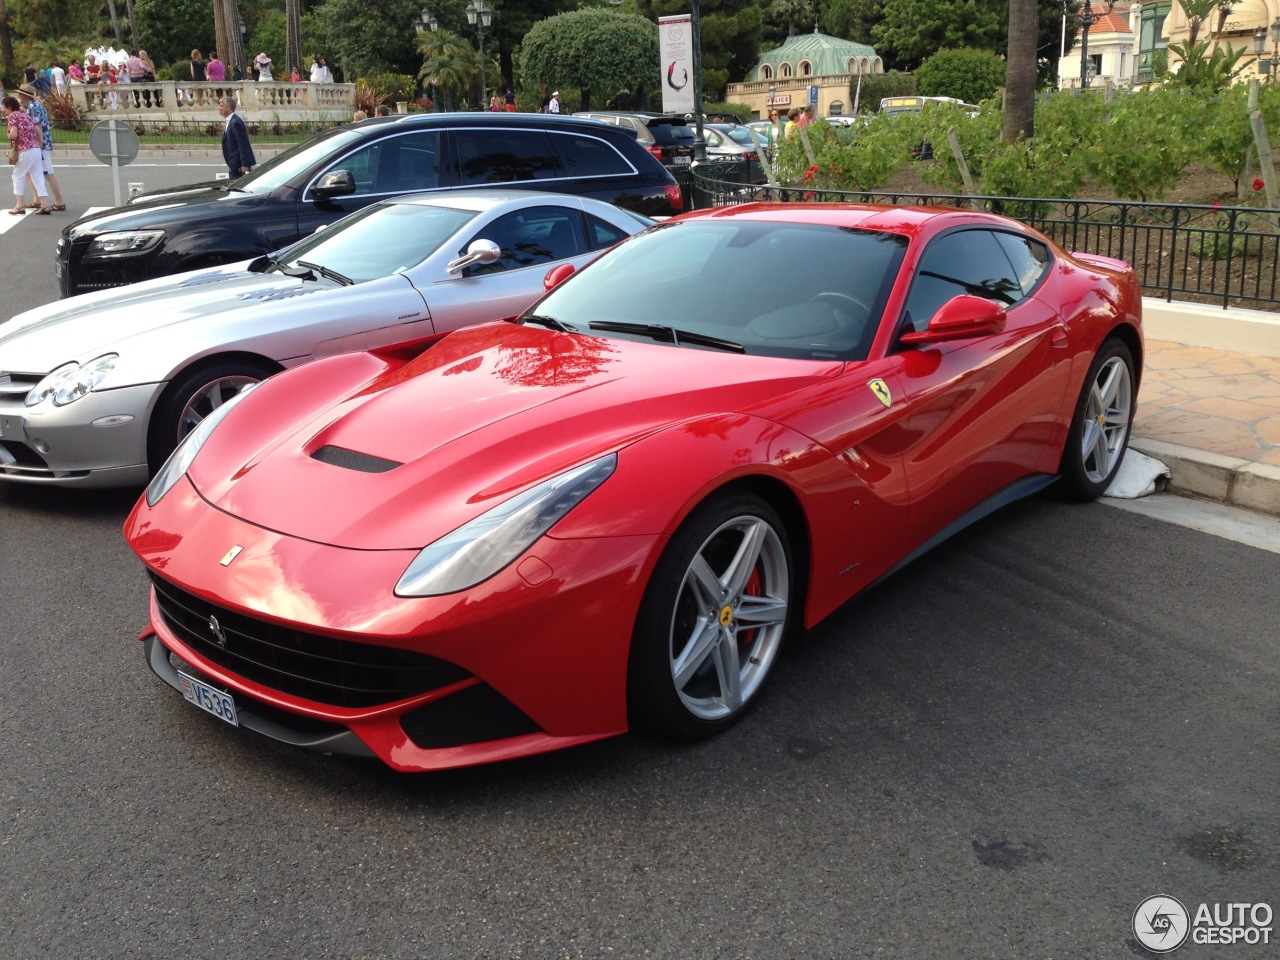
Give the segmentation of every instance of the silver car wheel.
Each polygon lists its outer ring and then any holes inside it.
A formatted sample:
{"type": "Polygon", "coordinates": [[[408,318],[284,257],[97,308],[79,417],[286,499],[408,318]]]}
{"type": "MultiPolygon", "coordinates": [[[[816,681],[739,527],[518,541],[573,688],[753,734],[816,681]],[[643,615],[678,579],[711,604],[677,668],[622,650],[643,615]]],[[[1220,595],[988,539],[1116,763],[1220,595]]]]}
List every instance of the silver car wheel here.
{"type": "Polygon", "coordinates": [[[724,522],[700,546],[682,579],[670,624],[670,669],[676,692],[686,711],[703,721],[721,720],[738,712],[753,696],[765,678],[779,649],[787,623],[790,584],[786,549],[775,528],[757,516],[740,516],[724,522]]]}
{"type": "Polygon", "coordinates": [[[1132,396],[1131,377],[1128,364],[1120,357],[1111,357],[1102,366],[1090,386],[1083,414],[1081,437],[1081,460],[1085,474],[1091,483],[1101,483],[1110,476],[1124,452],[1132,413],[1132,396]]]}
{"type": "Polygon", "coordinates": [[[178,419],[177,441],[181,440],[215,409],[234,397],[247,387],[258,382],[260,378],[249,376],[237,375],[221,377],[206,384],[190,397],[185,404],[178,419]]]}

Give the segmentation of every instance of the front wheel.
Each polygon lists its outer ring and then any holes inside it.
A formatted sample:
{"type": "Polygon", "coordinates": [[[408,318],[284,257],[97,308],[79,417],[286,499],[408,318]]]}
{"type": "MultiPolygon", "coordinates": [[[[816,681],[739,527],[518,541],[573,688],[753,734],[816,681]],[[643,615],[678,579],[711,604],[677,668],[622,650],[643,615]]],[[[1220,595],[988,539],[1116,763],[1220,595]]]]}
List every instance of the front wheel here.
{"type": "Polygon", "coordinates": [[[716,496],[699,507],[681,526],[660,558],[644,595],[632,640],[628,679],[628,704],[632,725],[684,738],[709,737],[735,722],[754,699],[774,663],[793,616],[794,563],[786,531],[777,513],[759,497],[745,492],[716,496]]]}
{"type": "Polygon", "coordinates": [[[250,385],[265,379],[276,371],[262,364],[249,361],[223,360],[189,371],[175,379],[166,390],[154,412],[148,430],[148,465],[152,474],[159,470],[180,441],[217,407],[229,400],[250,385]]]}
{"type": "Polygon", "coordinates": [[[1127,447],[1136,405],[1136,381],[1132,355],[1127,345],[1115,337],[1106,340],[1089,368],[1073,418],[1062,460],[1059,487],[1067,498],[1080,501],[1092,500],[1104,493],[1117,473],[1127,447]]]}

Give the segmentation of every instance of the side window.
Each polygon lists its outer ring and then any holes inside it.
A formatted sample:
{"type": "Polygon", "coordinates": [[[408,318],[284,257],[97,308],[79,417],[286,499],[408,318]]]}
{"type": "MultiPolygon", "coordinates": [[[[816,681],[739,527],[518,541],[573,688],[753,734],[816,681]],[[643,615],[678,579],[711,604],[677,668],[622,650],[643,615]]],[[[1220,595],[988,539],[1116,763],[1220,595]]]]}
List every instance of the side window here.
{"type": "Polygon", "coordinates": [[[473,129],[454,129],[453,135],[458,157],[461,185],[475,186],[546,179],[561,176],[557,159],[546,134],[539,130],[473,129]]]}
{"type": "Polygon", "coordinates": [[[625,239],[629,234],[607,222],[590,214],[586,214],[588,237],[588,247],[593,250],[606,249],[625,239]]]}
{"type": "Polygon", "coordinates": [[[413,133],[389,136],[368,144],[332,165],[329,169],[345,169],[351,172],[356,182],[356,196],[389,195],[439,187],[439,131],[422,131],[413,133]]]}
{"type": "Polygon", "coordinates": [[[925,330],[931,318],[944,303],[959,294],[970,294],[995,300],[1008,306],[1023,298],[1024,290],[1011,262],[994,234],[986,230],[964,230],[944,235],[932,241],[923,254],[911,286],[902,325],[917,330],[925,330]]]}
{"type": "Polygon", "coordinates": [[[1009,258],[1022,289],[1023,295],[1029,295],[1049,268],[1051,261],[1049,250],[1045,245],[1030,238],[1008,233],[995,233],[997,240],[1009,258]]]}
{"type": "Polygon", "coordinates": [[[634,172],[633,166],[611,145],[602,139],[578,134],[552,134],[552,142],[557,150],[565,175],[569,177],[607,176],[629,175],[634,172]]]}
{"type": "Polygon", "coordinates": [[[467,269],[468,275],[502,272],[567,259],[587,252],[579,212],[562,207],[547,206],[527,208],[501,217],[479,230],[463,247],[459,255],[476,239],[490,239],[502,249],[500,259],[491,264],[477,265],[467,269]]]}

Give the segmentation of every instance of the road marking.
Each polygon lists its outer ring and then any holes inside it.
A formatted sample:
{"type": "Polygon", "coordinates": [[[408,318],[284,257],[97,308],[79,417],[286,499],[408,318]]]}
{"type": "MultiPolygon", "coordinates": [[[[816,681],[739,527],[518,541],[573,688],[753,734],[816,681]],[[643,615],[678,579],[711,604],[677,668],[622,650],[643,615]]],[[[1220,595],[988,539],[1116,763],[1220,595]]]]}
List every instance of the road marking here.
{"type": "Polygon", "coordinates": [[[1103,497],[1100,502],[1110,506],[1248,545],[1271,552],[1280,553],[1280,519],[1232,506],[1165,493],[1132,500],[1121,500],[1103,497]]]}

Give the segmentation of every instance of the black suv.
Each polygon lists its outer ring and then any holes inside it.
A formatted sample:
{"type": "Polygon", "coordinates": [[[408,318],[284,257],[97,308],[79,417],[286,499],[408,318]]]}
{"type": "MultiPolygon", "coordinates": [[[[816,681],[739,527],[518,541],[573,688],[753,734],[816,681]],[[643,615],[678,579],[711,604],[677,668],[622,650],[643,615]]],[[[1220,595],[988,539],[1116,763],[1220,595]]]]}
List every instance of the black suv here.
{"type": "Polygon", "coordinates": [[[667,216],[682,212],[681,192],[669,172],[626,130],[580,119],[533,114],[418,114],[375,119],[336,128],[285,151],[238,180],[198,184],[144,194],[125,206],[87,216],[65,227],[58,243],[56,267],[62,296],[99,290],[187,270],[243,260],[279,249],[382,198],[410,192],[498,185],[568,193],[608,201],[646,216],[667,216]]]}
{"type": "Polygon", "coordinates": [[[574,113],[575,117],[587,117],[635,131],[639,143],[666,167],[686,167],[692,163],[696,133],[684,116],[634,112],[604,112],[590,111],[574,113]]]}

